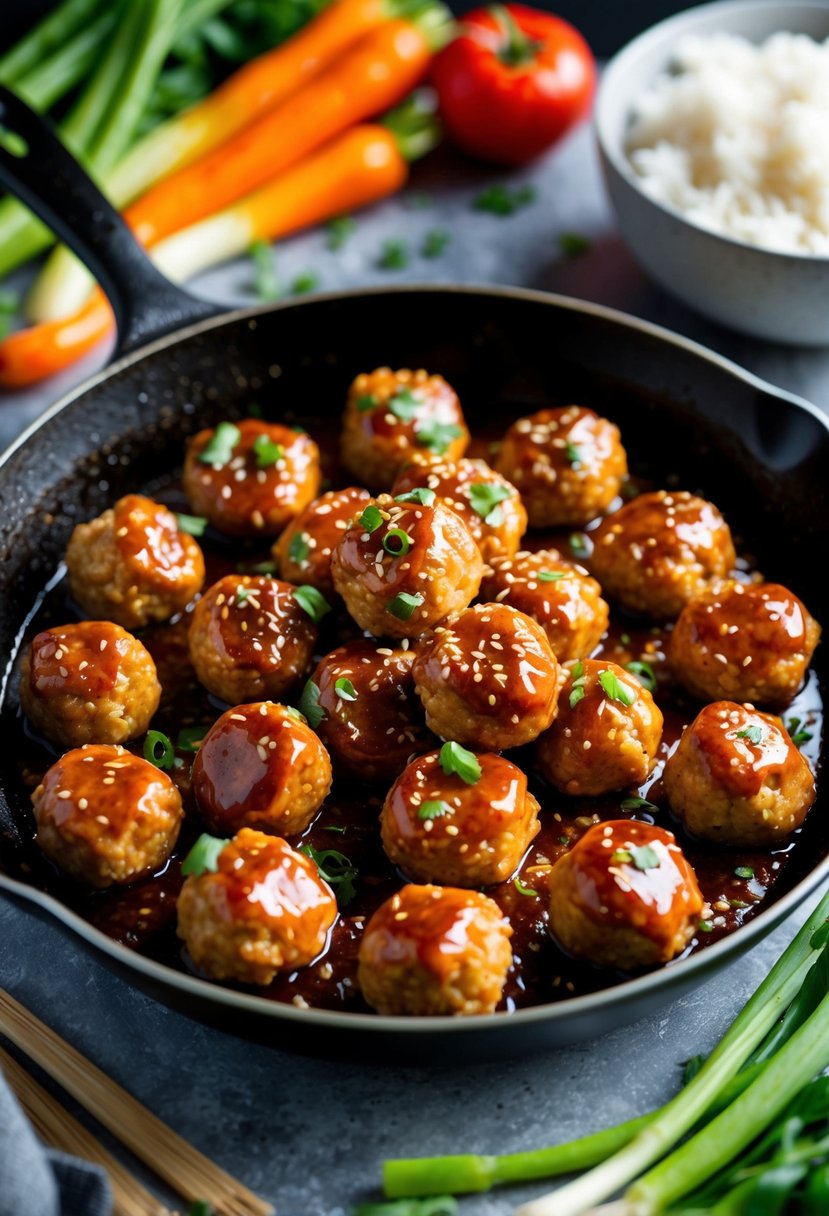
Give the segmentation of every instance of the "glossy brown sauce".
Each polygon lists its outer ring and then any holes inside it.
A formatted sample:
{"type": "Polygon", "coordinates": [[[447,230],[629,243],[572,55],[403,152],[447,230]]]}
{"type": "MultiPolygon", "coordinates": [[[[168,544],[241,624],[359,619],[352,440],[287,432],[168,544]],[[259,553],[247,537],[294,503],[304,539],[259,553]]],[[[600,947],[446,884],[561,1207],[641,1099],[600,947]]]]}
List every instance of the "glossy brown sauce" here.
{"type": "MultiPolygon", "coordinates": [[[[666,719],[656,770],[641,788],[601,798],[570,799],[552,790],[534,770],[532,746],[508,754],[529,776],[530,788],[541,805],[541,827],[514,880],[486,889],[512,923],[514,960],[501,1007],[511,1009],[540,1004],[606,987],[628,977],[568,958],[553,942],[547,928],[547,879],[552,866],[595,821],[628,817],[653,822],[674,832],[695,872],[710,912],[685,954],[696,951],[736,929],[763,906],[797,845],[797,835],[776,850],[718,849],[689,839],[667,811],[659,773],[683,729],[700,708],[673,687],[664,658],[669,627],[651,627],[616,614],[596,655],[622,665],[642,659],[652,666],[658,686],[654,695],[666,719]],[[635,793],[649,805],[626,808],[621,804],[635,793]]],[[[268,988],[254,990],[269,999],[337,1010],[366,1011],[356,981],[357,955],[362,927],[374,910],[406,881],[387,860],[380,843],[379,814],[389,783],[371,784],[341,775],[310,829],[290,842],[343,853],[357,872],[354,897],[342,910],[323,953],[311,966],[278,976],[268,988]]],[[[182,791],[187,815],[179,844],[164,871],[127,887],[92,893],[61,876],[32,845],[17,864],[28,881],[51,892],[112,939],[178,970],[193,970],[175,931],[181,860],[203,828],[189,789],[193,753],[180,751],[171,775],[182,791]]],[[[142,630],[140,636],[155,660],[164,693],[152,726],[175,739],[183,727],[210,726],[227,706],[210,696],[195,678],[187,653],[187,619],[142,630]]],[[[255,549],[210,531],[200,540],[207,564],[206,587],[232,571],[248,572],[270,557],[266,548],[255,549]]],[[[23,785],[30,792],[58,755],[19,716],[14,740],[23,785]]],[[[802,749],[815,769],[821,736],[822,706],[817,678],[813,672],[783,718],[798,718],[813,737],[802,749]]],[[[64,578],[54,583],[35,610],[23,647],[40,631],[78,618],[64,578]]],[[[584,533],[531,533],[521,547],[557,549],[579,560],[590,552],[589,529],[584,533]]],[[[315,660],[360,633],[355,624],[335,611],[322,624],[315,660]]],[[[171,476],[144,489],[176,511],[190,512],[178,482],[171,476]]],[[[335,485],[344,484],[336,469],[333,445],[322,441],[324,465],[335,485]]],[[[486,446],[478,443],[469,455],[486,455],[486,446]]],[[[740,562],[747,575],[751,562],[740,562]]],[[[140,739],[130,750],[141,752],[140,739]]]]}

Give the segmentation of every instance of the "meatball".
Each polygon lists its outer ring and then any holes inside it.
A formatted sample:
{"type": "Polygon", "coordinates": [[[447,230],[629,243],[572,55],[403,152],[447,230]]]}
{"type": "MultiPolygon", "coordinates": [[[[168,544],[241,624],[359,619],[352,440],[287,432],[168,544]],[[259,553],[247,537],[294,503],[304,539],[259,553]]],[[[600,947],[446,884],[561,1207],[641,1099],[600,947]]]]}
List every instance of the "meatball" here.
{"type": "Polygon", "coordinates": [[[282,578],[287,582],[313,586],[329,599],[335,594],[331,570],[331,553],[353,516],[369,502],[371,496],[367,490],[351,487],[343,490],[327,492],[308,506],[283,532],[273,547],[272,554],[282,578]]]}
{"type": "Polygon", "coordinates": [[[285,840],[243,827],[218,854],[216,870],[188,876],[178,898],[178,936],[184,941],[195,966],[212,978],[264,986],[270,984],[277,973],[310,964],[322,951],[338,912],[332,889],[321,879],[313,861],[290,847],[285,840]]]}
{"type": "Polygon", "coordinates": [[[440,736],[491,750],[516,747],[531,741],[549,726],[556,714],[557,701],[558,664],[541,627],[531,618],[504,604],[482,604],[469,608],[419,646],[413,669],[416,688],[425,708],[427,726],[440,736]]]}
{"type": "Polygon", "coordinates": [[[381,834],[386,856],[412,880],[464,887],[480,887],[505,881],[514,873],[539,829],[537,800],[528,792],[526,775],[509,761],[496,754],[477,755],[480,774],[471,784],[451,769],[445,772],[442,761],[446,748],[415,759],[397,779],[386,798],[381,815],[381,834]]]}
{"type": "Polygon", "coordinates": [[[513,557],[491,558],[489,573],[485,574],[480,593],[482,599],[507,604],[535,620],[544,629],[553,652],[560,662],[588,656],[599,643],[608,625],[609,613],[598,583],[583,567],[563,559],[555,550],[541,550],[536,552],[519,552],[513,557]]]}
{"type": "Polygon", "coordinates": [[[453,462],[440,457],[421,456],[406,466],[397,476],[392,491],[393,495],[406,494],[419,487],[430,489],[448,506],[464,519],[481,552],[484,562],[490,562],[495,556],[510,556],[516,552],[527,526],[527,515],[518,492],[509,482],[480,459],[463,459],[453,462]]]}
{"type": "Polygon", "coordinates": [[[671,810],[692,835],[723,844],[764,848],[777,844],[801,825],[815,798],[815,782],[807,762],[774,717],[731,702],[721,701],[706,705],[683,734],[678,745],[666,763],[663,778],[671,810]]]}
{"type": "Polygon", "coordinates": [[[328,754],[316,734],[295,711],[270,701],[236,706],[224,713],[206,734],[192,767],[192,789],[201,813],[211,831],[221,835],[234,832],[244,826],[280,835],[296,835],[308,828],[331,787],[331,766],[328,754]]]}
{"type": "Polygon", "coordinates": [[[309,667],[317,634],[316,626],[295,597],[295,587],[266,576],[227,575],[209,588],[194,609],[189,630],[189,651],[198,679],[212,693],[232,705],[254,699],[278,699],[292,688],[309,667]]]}
{"type": "Polygon", "coordinates": [[[520,491],[532,527],[582,526],[608,509],[627,476],[627,460],[617,426],[588,409],[572,405],[563,408],[546,409],[513,423],[504,437],[495,467],[520,491]]]}
{"type": "Polygon", "coordinates": [[[71,593],[84,612],[93,618],[111,620],[128,629],[139,628],[155,621],[166,621],[185,608],[202,587],[205,574],[204,560],[200,548],[193,538],[179,529],[175,514],[165,507],[142,495],[127,495],[94,520],[77,526],[71,536],[65,557],[71,593]]]}
{"type": "Polygon", "coordinates": [[[181,797],[171,778],[152,764],[118,746],[91,744],[69,751],[49,769],[32,795],[38,846],[48,858],[71,877],[96,889],[129,882],[164,865],[178,838],[182,815],[181,797]]]}
{"type": "Polygon", "coordinates": [[[603,967],[612,967],[627,971],[667,962],[683,951],[695,934],[704,903],[694,872],[670,832],[638,821],[618,820],[598,824],[590,828],[555,865],[549,875],[550,925],[553,934],[565,951],[603,967]]]}
{"type": "Polygon", "coordinates": [[[311,679],[319,692],[318,707],[323,715],[315,728],[331,754],[337,766],[364,780],[394,779],[413,756],[427,751],[435,745],[434,737],[425,727],[422,705],[416,695],[412,671],[414,651],[377,646],[373,641],[358,639],[338,648],[323,658],[311,679]]]}
{"type": "Polygon", "coordinates": [[[141,642],[113,622],[83,621],[44,630],[34,638],[21,664],[20,703],[34,729],[57,744],[73,748],[89,742],[119,744],[145,732],[158,706],[161,690],[153,660],[141,642]]]}
{"type": "Polygon", "coordinates": [[[736,556],[729,528],[717,508],[705,500],[687,492],[659,491],[640,495],[604,520],[594,534],[594,545],[591,566],[605,593],[631,613],[658,619],[674,619],[691,599],[705,592],[712,580],[724,577],[733,569],[736,556]]]}
{"type": "Polygon", "coordinates": [[[387,1015],[471,1015],[493,1012],[499,1002],[513,957],[509,943],[512,929],[495,902],[478,892],[444,887],[408,885],[380,906],[368,922],[360,944],[358,979],[364,998],[377,1012],[387,1015]]]}
{"type": "Polygon", "coordinates": [[[478,592],[484,568],[480,552],[465,522],[437,499],[431,506],[418,501],[402,502],[383,494],[354,517],[332,554],[333,584],[358,626],[378,636],[417,637],[450,615],[465,608],[478,592]]]}
{"type": "Polygon", "coordinates": [[[350,387],[343,422],[341,452],[343,465],[359,482],[374,490],[386,490],[391,486],[398,472],[416,453],[430,452],[451,461],[461,458],[471,438],[456,393],[441,376],[407,369],[396,371],[384,366],[371,373],[358,375],[350,387]]]}
{"type": "Polygon", "coordinates": [[[797,596],[779,584],[730,582],[706,591],[683,608],[670,639],[669,660],[674,676],[689,692],[703,700],[731,699],[784,707],[798,691],[820,636],[820,627],[797,596]]]}
{"type": "Polygon", "coordinates": [[[663,716],[649,692],[636,678],[614,663],[587,659],[567,664],[559,698],[559,713],[551,728],[538,739],[537,754],[541,771],[554,787],[564,793],[577,796],[596,796],[643,783],[652,770],[661,739],[663,716]]]}
{"type": "Polygon", "coordinates": [[[222,422],[217,428],[202,430],[189,441],[184,465],[183,480],[188,499],[197,514],[205,516],[220,532],[233,537],[275,536],[318,495],[321,478],[318,447],[308,434],[280,424],[270,424],[254,419],[245,419],[236,423],[222,422]]]}

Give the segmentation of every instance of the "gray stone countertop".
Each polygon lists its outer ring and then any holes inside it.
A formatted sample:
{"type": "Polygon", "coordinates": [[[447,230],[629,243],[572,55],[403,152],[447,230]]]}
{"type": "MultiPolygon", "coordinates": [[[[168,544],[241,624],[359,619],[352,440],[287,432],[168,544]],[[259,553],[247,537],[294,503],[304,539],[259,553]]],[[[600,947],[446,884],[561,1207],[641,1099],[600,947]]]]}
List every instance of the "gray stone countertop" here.
{"type": "MultiPolygon", "coordinates": [[[[277,1205],[280,1216],[342,1216],[355,1201],[377,1196],[380,1164],[384,1157],[461,1151],[508,1152],[571,1138],[647,1110],[675,1092],[683,1060],[711,1048],[803,919],[804,909],[716,978],[651,1017],[593,1042],[514,1062],[435,1068],[382,1067],[317,1061],[246,1043],[186,1019],[131,989],[47,921],[0,900],[0,983],[201,1150],[277,1205]]],[[[629,257],[616,232],[605,200],[590,132],[584,129],[532,170],[511,177],[510,185],[533,182],[536,200],[507,219],[471,210],[471,200],[494,176],[441,152],[415,171],[412,189],[428,192],[432,205],[420,208],[395,199],[366,213],[343,250],[331,252],[318,231],[287,242],[276,260],[283,283],[313,269],[325,290],[372,282],[463,281],[517,284],[561,292],[614,306],[680,331],[829,411],[829,351],[786,348],[753,341],[703,321],[649,283],[629,257]],[[408,267],[392,273],[375,265],[386,239],[406,239],[412,254],[408,267]],[[434,227],[449,230],[452,240],[441,258],[429,261],[418,254],[424,235],[434,227]],[[590,237],[589,252],[567,259],[557,239],[565,231],[590,237]]],[[[0,399],[0,442],[7,443],[48,404],[79,379],[79,369],[39,390],[0,399]]],[[[251,302],[251,267],[240,261],[202,277],[195,288],[227,303],[251,302]]],[[[462,1216],[507,1216],[517,1203],[546,1188],[536,1184],[462,1200],[462,1216]]],[[[172,1207],[175,1199],[103,1132],[100,1138],[172,1207]]],[[[104,361],[101,353],[86,360],[85,373],[104,361]]]]}

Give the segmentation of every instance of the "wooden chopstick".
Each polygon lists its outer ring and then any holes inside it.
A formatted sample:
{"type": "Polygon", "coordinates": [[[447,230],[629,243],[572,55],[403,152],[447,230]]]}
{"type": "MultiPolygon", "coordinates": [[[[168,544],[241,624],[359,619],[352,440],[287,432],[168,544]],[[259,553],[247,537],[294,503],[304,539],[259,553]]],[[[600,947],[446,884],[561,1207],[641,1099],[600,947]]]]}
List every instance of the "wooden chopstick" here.
{"type": "Polygon", "coordinates": [[[208,1201],[220,1216],[272,1216],[273,1208],[192,1146],[7,993],[0,989],[0,1032],[42,1068],[179,1195],[192,1202],[201,1199],[208,1201]]]}
{"type": "Polygon", "coordinates": [[[82,1125],[12,1057],[0,1046],[0,1068],[41,1139],[51,1146],[102,1166],[108,1175],[113,1195],[113,1216],[171,1216],[170,1210],[159,1201],[115,1158],[103,1148],[91,1133],[82,1125]]]}

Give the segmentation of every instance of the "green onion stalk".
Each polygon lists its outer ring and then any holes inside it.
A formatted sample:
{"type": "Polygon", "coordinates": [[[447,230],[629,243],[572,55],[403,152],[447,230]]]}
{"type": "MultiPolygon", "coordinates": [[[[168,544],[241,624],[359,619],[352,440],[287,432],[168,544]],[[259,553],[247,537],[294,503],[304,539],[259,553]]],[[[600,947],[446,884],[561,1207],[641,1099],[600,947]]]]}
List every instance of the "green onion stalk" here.
{"type": "Polygon", "coordinates": [[[18,85],[20,80],[37,67],[43,60],[62,47],[96,15],[96,10],[101,8],[101,0],[64,0],[16,45],[0,57],[0,82],[10,88],[18,85]]]}

